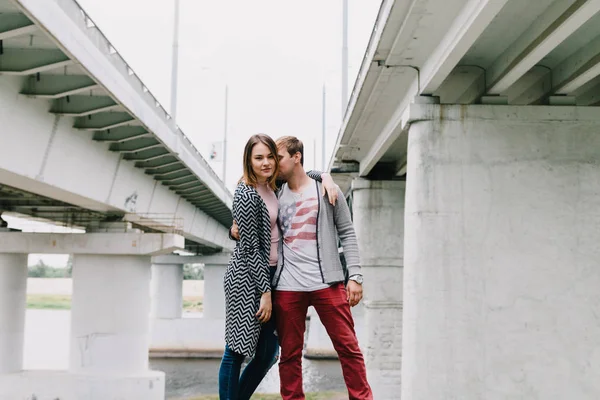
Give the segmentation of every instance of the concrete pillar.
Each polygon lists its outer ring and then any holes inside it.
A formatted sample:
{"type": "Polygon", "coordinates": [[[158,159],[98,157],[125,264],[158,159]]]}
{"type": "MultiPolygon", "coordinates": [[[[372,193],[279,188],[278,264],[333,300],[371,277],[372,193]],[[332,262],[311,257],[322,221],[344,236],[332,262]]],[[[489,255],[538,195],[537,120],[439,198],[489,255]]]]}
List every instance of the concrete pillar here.
{"type": "Polygon", "coordinates": [[[73,259],[73,284],[71,326],[70,371],[97,374],[133,374],[145,372],[148,368],[150,292],[150,283],[151,273],[150,256],[75,255],[73,259]]]}
{"type": "Polygon", "coordinates": [[[15,372],[21,371],[23,364],[23,355],[25,320],[27,275],[27,254],[0,254],[0,374],[15,372]]]}
{"type": "Polygon", "coordinates": [[[186,357],[221,358],[224,347],[224,314],[225,304],[223,286],[223,279],[226,267],[230,258],[230,253],[221,253],[208,256],[194,256],[164,255],[151,258],[155,271],[161,271],[153,279],[153,302],[157,302],[151,323],[150,356],[159,358],[186,357]],[[189,264],[204,264],[204,281],[203,310],[202,314],[184,314],[182,318],[171,318],[176,307],[180,310],[178,315],[181,317],[182,281],[182,275],[177,275],[174,271],[183,271],[178,266],[189,264]],[[176,296],[179,306],[174,306],[176,296]],[[173,289],[177,285],[178,293],[173,289]]]}
{"type": "Polygon", "coordinates": [[[183,302],[183,264],[152,264],[151,295],[151,317],[157,319],[177,319],[182,317],[183,302]]]}
{"type": "Polygon", "coordinates": [[[413,107],[410,118],[419,115],[409,129],[406,201],[402,392],[402,400],[461,398],[465,400],[535,399],[600,399],[600,289],[599,247],[600,239],[600,115],[594,107],[431,106],[413,107]]]}
{"type": "Polygon", "coordinates": [[[368,377],[376,399],[397,399],[401,388],[402,322],[404,235],[404,215],[405,181],[371,181],[363,179],[357,179],[352,182],[352,195],[353,219],[358,241],[364,280],[364,310],[366,342],[363,344],[368,377]]]}
{"type": "Polygon", "coordinates": [[[228,253],[223,255],[207,257],[205,262],[204,271],[204,289],[203,312],[204,318],[211,319],[225,319],[225,301],[223,283],[224,275],[231,255],[228,253]]]}

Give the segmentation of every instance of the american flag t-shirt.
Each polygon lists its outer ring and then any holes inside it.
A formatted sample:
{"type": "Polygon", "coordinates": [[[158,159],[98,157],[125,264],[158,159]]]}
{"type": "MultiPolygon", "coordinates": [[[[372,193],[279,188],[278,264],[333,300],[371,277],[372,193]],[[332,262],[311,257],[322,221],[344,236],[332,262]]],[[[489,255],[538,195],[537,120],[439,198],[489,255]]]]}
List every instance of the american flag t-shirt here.
{"type": "Polygon", "coordinates": [[[317,225],[319,202],[317,185],[312,182],[300,192],[292,192],[287,185],[284,185],[279,201],[279,223],[282,230],[284,260],[284,264],[278,286],[278,290],[305,291],[310,291],[322,289],[329,286],[323,283],[319,265],[317,246],[317,225]]]}

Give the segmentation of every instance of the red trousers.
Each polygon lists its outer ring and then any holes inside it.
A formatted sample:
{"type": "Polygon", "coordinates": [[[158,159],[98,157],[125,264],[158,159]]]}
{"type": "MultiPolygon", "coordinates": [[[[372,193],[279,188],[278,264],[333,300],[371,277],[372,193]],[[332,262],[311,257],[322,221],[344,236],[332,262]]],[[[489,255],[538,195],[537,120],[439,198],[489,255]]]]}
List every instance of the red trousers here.
{"type": "Polygon", "coordinates": [[[296,400],[305,399],[302,381],[302,354],[305,330],[305,323],[308,307],[312,305],[317,312],[321,321],[326,329],[340,360],[344,378],[348,391],[350,400],[372,400],[373,396],[367,380],[365,364],[354,330],[354,323],[344,286],[340,283],[328,288],[312,292],[275,291],[274,296],[274,304],[277,328],[281,349],[279,367],[281,387],[281,395],[284,400],[296,400]]]}

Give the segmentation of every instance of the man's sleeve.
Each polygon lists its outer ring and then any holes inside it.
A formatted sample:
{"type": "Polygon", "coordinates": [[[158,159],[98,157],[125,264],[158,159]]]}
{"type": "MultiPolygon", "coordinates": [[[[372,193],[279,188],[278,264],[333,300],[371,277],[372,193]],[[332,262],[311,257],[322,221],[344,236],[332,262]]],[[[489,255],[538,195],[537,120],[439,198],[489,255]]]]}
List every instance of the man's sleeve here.
{"type": "Polygon", "coordinates": [[[343,200],[338,201],[334,207],[333,205],[334,215],[334,219],[338,235],[343,248],[344,257],[346,262],[346,268],[348,272],[348,276],[358,275],[362,274],[360,263],[357,240],[351,217],[351,214],[343,193],[338,188],[338,198],[343,200]]]}

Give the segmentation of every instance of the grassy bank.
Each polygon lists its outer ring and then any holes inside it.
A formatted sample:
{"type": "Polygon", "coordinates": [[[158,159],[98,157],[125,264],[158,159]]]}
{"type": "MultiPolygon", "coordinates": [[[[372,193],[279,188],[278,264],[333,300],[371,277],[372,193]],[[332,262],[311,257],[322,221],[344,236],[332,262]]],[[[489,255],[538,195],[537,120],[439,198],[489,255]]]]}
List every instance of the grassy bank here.
{"type": "MultiPolygon", "coordinates": [[[[336,392],[322,392],[320,393],[306,393],[306,400],[343,400],[348,398],[347,394],[336,392]]],[[[254,400],[280,400],[281,396],[277,394],[256,394],[251,398],[254,400]]],[[[218,395],[206,395],[204,396],[196,397],[184,400],[217,400],[219,399],[218,395]]]]}
{"type": "MultiPolygon", "coordinates": [[[[34,309],[70,310],[71,306],[71,296],[67,295],[37,294],[27,294],[27,309],[34,309]]],[[[203,308],[202,297],[193,296],[183,297],[183,310],[186,312],[201,312],[203,308]]]]}

